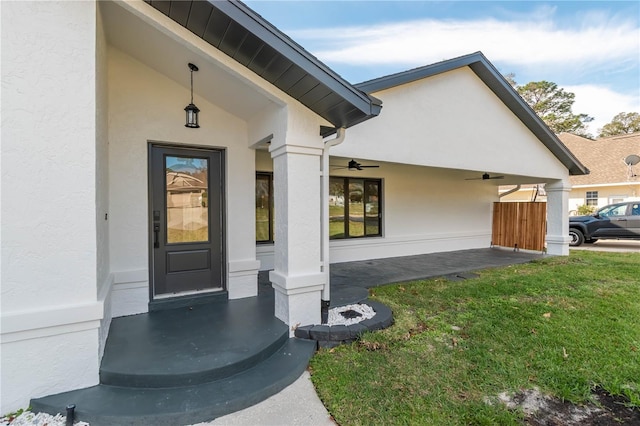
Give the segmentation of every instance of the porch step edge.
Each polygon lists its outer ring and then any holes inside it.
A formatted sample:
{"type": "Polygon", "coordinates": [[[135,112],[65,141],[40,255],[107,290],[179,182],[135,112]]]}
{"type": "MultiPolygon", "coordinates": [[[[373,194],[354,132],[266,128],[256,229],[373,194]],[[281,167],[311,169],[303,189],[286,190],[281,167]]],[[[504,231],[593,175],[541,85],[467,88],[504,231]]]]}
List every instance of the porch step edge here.
{"type": "Polygon", "coordinates": [[[220,291],[212,292],[208,294],[197,293],[197,294],[175,297],[164,299],[157,299],[149,301],[148,306],[149,312],[155,312],[163,310],[181,308],[196,305],[200,305],[222,300],[228,300],[228,291],[224,290],[220,291]]]}
{"type": "Polygon", "coordinates": [[[152,389],[146,388],[132,388],[102,385],[63,393],[31,400],[31,408],[37,412],[46,412],[51,414],[64,413],[67,405],[76,404],[76,420],[89,422],[93,426],[144,426],[148,425],[161,426],[187,425],[211,420],[240,410],[256,404],[277,393],[295,381],[305,370],[316,349],[316,341],[294,338],[290,338],[270,357],[249,369],[227,378],[191,386],[152,389]]]}
{"type": "Polygon", "coordinates": [[[238,355],[238,361],[226,365],[209,368],[205,366],[201,369],[196,371],[177,373],[171,370],[161,373],[152,373],[148,374],[127,372],[123,373],[108,370],[101,368],[100,373],[100,383],[104,385],[135,388],[172,388],[189,386],[212,382],[236,375],[241,372],[249,369],[269,358],[285,345],[288,339],[288,331],[286,327],[280,335],[269,344],[252,354],[246,353],[238,355]]]}

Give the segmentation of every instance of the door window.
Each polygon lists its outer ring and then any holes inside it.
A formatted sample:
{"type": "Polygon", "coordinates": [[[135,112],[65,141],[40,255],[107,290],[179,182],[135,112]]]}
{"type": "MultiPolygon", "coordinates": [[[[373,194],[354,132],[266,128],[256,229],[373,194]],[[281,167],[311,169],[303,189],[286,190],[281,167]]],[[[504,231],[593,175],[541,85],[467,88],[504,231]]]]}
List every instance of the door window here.
{"type": "Polygon", "coordinates": [[[208,188],[209,190],[208,175],[209,166],[206,158],[183,157],[166,155],[165,160],[166,188],[166,236],[168,244],[182,243],[205,242],[209,241],[208,188]]]}

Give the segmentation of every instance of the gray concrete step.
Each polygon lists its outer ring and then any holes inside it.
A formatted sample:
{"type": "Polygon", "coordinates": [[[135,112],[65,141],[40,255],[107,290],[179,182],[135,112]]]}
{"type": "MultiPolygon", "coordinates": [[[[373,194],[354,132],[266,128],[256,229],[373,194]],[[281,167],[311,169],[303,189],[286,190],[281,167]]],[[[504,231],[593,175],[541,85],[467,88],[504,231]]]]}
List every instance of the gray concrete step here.
{"type": "Polygon", "coordinates": [[[249,407],[273,395],[295,381],[307,367],[308,363],[316,348],[316,341],[292,338],[270,356],[252,367],[232,376],[210,382],[187,386],[167,388],[143,388],[102,385],[31,400],[32,409],[37,412],[64,413],[68,404],[76,404],[76,419],[89,422],[93,426],[135,425],[174,426],[191,424],[209,420],[249,407]]]}
{"type": "Polygon", "coordinates": [[[220,300],[212,303],[184,307],[113,319],[100,368],[100,383],[115,386],[149,388],[186,386],[213,381],[233,375],[266,359],[282,346],[288,338],[288,327],[273,315],[273,299],[268,297],[237,300],[220,300]]]}

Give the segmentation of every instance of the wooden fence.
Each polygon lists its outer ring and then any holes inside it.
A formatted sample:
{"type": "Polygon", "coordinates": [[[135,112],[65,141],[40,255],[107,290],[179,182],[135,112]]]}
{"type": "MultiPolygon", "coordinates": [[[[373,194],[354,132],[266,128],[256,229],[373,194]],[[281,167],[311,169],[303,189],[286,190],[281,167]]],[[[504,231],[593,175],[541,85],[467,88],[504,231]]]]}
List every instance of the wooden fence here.
{"type": "Polygon", "coordinates": [[[546,228],[546,203],[540,202],[495,202],[493,208],[492,245],[514,248],[515,249],[524,249],[538,251],[544,251],[546,228]]]}

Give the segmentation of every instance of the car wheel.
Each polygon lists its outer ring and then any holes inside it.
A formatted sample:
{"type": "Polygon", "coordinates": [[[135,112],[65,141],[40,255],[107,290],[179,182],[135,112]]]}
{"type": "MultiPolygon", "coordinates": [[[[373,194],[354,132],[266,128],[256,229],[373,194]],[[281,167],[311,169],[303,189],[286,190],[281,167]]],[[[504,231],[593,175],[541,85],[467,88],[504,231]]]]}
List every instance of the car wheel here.
{"type": "Polygon", "coordinates": [[[569,245],[573,247],[576,247],[581,245],[585,240],[583,233],[579,230],[574,228],[571,228],[569,232],[570,237],[570,241],[569,245]]]}

